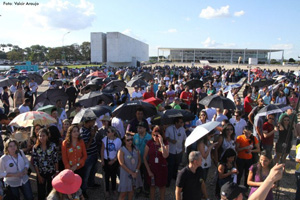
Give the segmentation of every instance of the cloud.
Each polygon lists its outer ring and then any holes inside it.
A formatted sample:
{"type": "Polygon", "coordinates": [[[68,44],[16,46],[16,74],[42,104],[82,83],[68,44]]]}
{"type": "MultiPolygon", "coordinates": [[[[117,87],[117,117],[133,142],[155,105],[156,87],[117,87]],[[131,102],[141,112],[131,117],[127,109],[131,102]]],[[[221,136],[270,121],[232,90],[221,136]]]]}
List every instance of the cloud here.
{"type": "Polygon", "coordinates": [[[235,12],[234,11],[234,16],[239,17],[245,14],[245,13],[242,9],[241,11],[235,12]]]}
{"type": "Polygon", "coordinates": [[[271,45],[271,49],[279,49],[290,50],[294,48],[294,45],[289,43],[287,44],[279,44],[271,45]]]}
{"type": "Polygon", "coordinates": [[[191,21],[191,18],[190,17],[186,17],[185,20],[187,21],[191,21]]]}
{"type": "Polygon", "coordinates": [[[282,41],[281,40],[280,36],[279,38],[277,38],[278,41],[282,41]]]}
{"type": "Polygon", "coordinates": [[[230,16],[229,9],[229,5],[225,6],[224,6],[219,9],[215,9],[209,6],[205,9],[202,9],[201,13],[199,15],[200,18],[208,19],[217,18],[228,17],[230,16]]]}
{"type": "Polygon", "coordinates": [[[45,4],[41,4],[34,14],[30,16],[29,22],[47,29],[54,29],[77,30],[81,30],[91,26],[96,17],[94,10],[94,4],[86,0],[82,0],[77,4],[66,0],[51,0],[45,4]]]}
{"type": "Polygon", "coordinates": [[[171,33],[176,33],[177,31],[177,29],[170,29],[166,32],[171,33]]]}
{"type": "Polygon", "coordinates": [[[203,42],[201,43],[205,46],[203,47],[210,48],[217,48],[215,47],[224,48],[231,48],[236,46],[236,44],[234,43],[221,43],[214,41],[216,40],[211,39],[211,37],[209,37],[203,42]]]}

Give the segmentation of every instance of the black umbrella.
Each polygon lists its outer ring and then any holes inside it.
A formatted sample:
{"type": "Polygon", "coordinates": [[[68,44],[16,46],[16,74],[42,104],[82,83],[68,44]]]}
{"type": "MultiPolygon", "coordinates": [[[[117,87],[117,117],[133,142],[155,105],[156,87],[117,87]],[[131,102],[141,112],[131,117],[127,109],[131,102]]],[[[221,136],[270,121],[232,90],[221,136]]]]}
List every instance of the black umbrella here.
{"type": "Polygon", "coordinates": [[[21,81],[28,80],[28,78],[29,77],[25,76],[21,75],[23,76],[18,76],[18,80],[21,81]]]}
{"type": "Polygon", "coordinates": [[[55,105],[57,100],[62,100],[63,107],[65,107],[67,101],[69,97],[68,96],[63,89],[48,89],[37,97],[35,102],[35,106],[34,110],[39,109],[37,108],[42,107],[48,105],[55,105]]]}
{"type": "Polygon", "coordinates": [[[29,80],[30,79],[34,79],[35,82],[39,85],[43,83],[43,77],[40,75],[36,73],[31,73],[29,74],[28,75],[29,80]]]}
{"type": "Polygon", "coordinates": [[[103,78],[95,78],[91,80],[90,79],[89,84],[99,85],[98,86],[103,84],[104,83],[103,79],[104,80],[103,78]]]}
{"type": "Polygon", "coordinates": [[[111,107],[103,105],[97,105],[89,108],[94,112],[97,117],[101,117],[100,116],[105,114],[108,113],[111,115],[112,111],[111,107]]]}
{"type": "Polygon", "coordinates": [[[166,124],[164,125],[170,124],[174,124],[174,119],[177,118],[182,118],[184,122],[191,121],[195,119],[195,115],[194,115],[190,112],[185,110],[177,109],[171,109],[167,110],[162,113],[157,115],[152,119],[151,123],[155,125],[166,124]]]}
{"type": "Polygon", "coordinates": [[[132,78],[133,79],[142,79],[147,81],[152,80],[153,80],[153,75],[149,74],[151,73],[146,72],[142,72],[142,73],[137,75],[132,78]]]}
{"type": "Polygon", "coordinates": [[[133,79],[131,80],[127,83],[127,84],[128,87],[132,87],[136,86],[141,87],[147,87],[148,86],[147,82],[143,81],[145,80],[139,79],[133,79]]]}
{"type": "Polygon", "coordinates": [[[203,81],[201,81],[197,79],[193,79],[188,81],[187,81],[185,85],[189,86],[190,89],[194,88],[198,88],[203,86],[203,81]]]}
{"type": "Polygon", "coordinates": [[[75,115],[73,120],[72,123],[73,124],[78,124],[84,121],[96,119],[97,117],[93,110],[90,108],[84,108],[82,109],[75,115]]]}
{"type": "Polygon", "coordinates": [[[266,106],[262,108],[261,108],[257,114],[257,115],[262,116],[266,116],[270,114],[282,113],[283,112],[281,108],[279,106],[272,104],[266,106]]]}
{"type": "Polygon", "coordinates": [[[86,94],[87,91],[91,92],[92,91],[96,91],[100,89],[101,87],[101,86],[94,84],[89,84],[91,83],[87,84],[86,86],[81,89],[81,94],[86,94]]]}
{"type": "Polygon", "coordinates": [[[0,87],[5,87],[3,86],[11,87],[9,86],[16,84],[14,83],[18,82],[18,79],[13,77],[7,77],[1,80],[0,81],[0,87]]]}
{"type": "Polygon", "coordinates": [[[255,81],[250,85],[252,86],[256,86],[261,87],[271,85],[275,82],[273,79],[259,79],[255,81]]]}
{"type": "Polygon", "coordinates": [[[229,99],[222,96],[216,95],[211,95],[213,96],[208,96],[203,98],[199,103],[200,104],[210,107],[225,109],[230,109],[234,110],[236,107],[233,101],[229,99]]]}
{"type": "Polygon", "coordinates": [[[125,88],[126,84],[124,81],[120,80],[113,80],[109,82],[102,91],[102,92],[109,93],[111,94],[120,92],[125,88]]]}
{"type": "Polygon", "coordinates": [[[99,100],[101,99],[104,100],[105,103],[108,104],[112,102],[113,102],[113,96],[109,94],[104,93],[99,91],[93,91],[84,95],[80,98],[78,102],[85,107],[91,107],[97,105],[99,100]]]}
{"type": "Polygon", "coordinates": [[[55,85],[60,86],[64,85],[63,84],[63,81],[59,79],[55,79],[53,80],[55,83],[55,85]]]}
{"type": "Polygon", "coordinates": [[[144,112],[144,117],[147,118],[153,116],[157,114],[157,111],[154,105],[142,101],[138,101],[130,101],[122,104],[115,109],[112,114],[117,117],[122,119],[123,120],[130,120],[136,117],[136,111],[138,108],[142,108],[144,112]]]}

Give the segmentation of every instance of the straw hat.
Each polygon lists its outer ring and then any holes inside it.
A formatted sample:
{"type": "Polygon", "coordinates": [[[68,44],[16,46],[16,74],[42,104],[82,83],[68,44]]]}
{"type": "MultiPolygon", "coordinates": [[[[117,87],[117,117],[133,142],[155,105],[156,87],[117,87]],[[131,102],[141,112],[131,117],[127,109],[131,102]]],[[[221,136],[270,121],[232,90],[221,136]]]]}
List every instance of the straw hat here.
{"type": "Polygon", "coordinates": [[[65,169],[56,176],[54,178],[52,181],[52,185],[55,190],[61,193],[66,194],[72,194],[78,191],[81,185],[82,181],[81,177],[73,172],[73,171],[69,169],[65,169]]]}
{"type": "Polygon", "coordinates": [[[22,142],[27,140],[29,135],[28,134],[26,131],[18,131],[14,133],[13,132],[11,138],[17,141],[18,142],[22,142]]]}

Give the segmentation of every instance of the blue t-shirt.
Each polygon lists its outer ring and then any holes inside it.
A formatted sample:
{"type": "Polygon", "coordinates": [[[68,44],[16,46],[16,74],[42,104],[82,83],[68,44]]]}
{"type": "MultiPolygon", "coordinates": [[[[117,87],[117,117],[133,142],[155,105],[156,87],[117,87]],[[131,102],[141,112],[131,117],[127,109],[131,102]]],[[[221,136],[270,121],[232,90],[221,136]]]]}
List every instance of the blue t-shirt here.
{"type": "Polygon", "coordinates": [[[133,143],[135,146],[140,152],[141,160],[143,164],[143,160],[144,150],[147,142],[152,139],[152,136],[148,133],[145,134],[144,138],[141,138],[139,134],[137,133],[136,133],[133,138],[133,143]]]}

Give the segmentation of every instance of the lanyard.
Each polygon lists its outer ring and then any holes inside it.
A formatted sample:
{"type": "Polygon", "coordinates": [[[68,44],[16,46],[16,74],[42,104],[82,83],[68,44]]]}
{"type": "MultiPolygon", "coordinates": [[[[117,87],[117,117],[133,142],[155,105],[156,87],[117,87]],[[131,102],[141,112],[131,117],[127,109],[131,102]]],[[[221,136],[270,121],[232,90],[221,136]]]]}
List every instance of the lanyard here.
{"type": "Polygon", "coordinates": [[[16,166],[17,170],[18,171],[19,171],[18,164],[18,154],[17,157],[16,162],[15,159],[11,156],[10,156],[16,166]]]}

